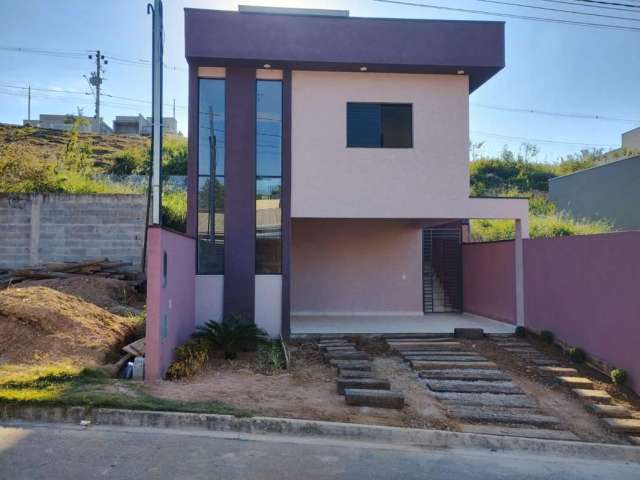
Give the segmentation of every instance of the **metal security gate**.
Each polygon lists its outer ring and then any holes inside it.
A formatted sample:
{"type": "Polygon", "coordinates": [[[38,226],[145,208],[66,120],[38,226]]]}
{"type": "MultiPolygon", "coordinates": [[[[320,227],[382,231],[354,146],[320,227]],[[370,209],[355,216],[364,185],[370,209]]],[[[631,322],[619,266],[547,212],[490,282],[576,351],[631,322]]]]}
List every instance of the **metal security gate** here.
{"type": "Polygon", "coordinates": [[[462,295],[461,228],[460,224],[451,224],[446,226],[425,228],[423,232],[423,303],[424,313],[449,312],[462,312],[462,295]]]}

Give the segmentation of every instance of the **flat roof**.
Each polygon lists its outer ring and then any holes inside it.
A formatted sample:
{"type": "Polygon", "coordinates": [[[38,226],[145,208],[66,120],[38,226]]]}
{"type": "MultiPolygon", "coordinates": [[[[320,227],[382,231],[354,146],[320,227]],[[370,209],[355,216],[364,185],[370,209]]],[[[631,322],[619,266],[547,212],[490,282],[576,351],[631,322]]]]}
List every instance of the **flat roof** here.
{"type": "Polygon", "coordinates": [[[504,22],[375,18],[281,12],[235,11],[196,9],[186,8],[185,13],[185,52],[188,63],[197,66],[231,66],[259,68],[268,63],[273,68],[287,68],[301,70],[357,71],[364,66],[368,72],[446,74],[462,73],[469,76],[470,91],[475,90],[504,67],[504,22]]]}

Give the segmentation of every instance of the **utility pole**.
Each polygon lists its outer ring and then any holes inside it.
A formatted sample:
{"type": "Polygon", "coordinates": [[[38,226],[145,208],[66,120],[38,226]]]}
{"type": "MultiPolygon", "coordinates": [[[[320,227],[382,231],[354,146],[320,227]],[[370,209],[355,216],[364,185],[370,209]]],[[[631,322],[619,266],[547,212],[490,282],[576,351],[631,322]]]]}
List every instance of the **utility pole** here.
{"type": "Polygon", "coordinates": [[[163,88],[163,6],[161,0],[154,0],[154,5],[148,4],[147,12],[153,14],[152,51],[152,118],[153,122],[152,133],[152,167],[151,171],[152,177],[152,214],[151,223],[154,225],[161,225],[161,183],[162,149],[162,110],[163,88]]]}
{"type": "MultiPolygon", "coordinates": [[[[102,61],[104,60],[104,65],[108,64],[108,62],[98,49],[95,54],[96,66],[96,71],[91,73],[89,81],[90,84],[95,87],[95,118],[97,129],[97,133],[101,133],[100,103],[100,90],[103,79],[102,75],[103,71],[102,61]]],[[[88,58],[92,59],[94,55],[89,55],[88,58]]]]}
{"type": "Polygon", "coordinates": [[[31,114],[31,88],[29,84],[28,89],[28,123],[30,123],[31,117],[30,112],[31,114]]]}

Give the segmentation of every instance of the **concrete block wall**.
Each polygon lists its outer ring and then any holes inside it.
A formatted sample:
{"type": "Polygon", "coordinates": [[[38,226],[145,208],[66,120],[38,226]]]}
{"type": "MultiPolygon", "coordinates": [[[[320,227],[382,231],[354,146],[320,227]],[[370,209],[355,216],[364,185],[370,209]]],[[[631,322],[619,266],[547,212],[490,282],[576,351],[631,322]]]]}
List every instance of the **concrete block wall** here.
{"type": "Polygon", "coordinates": [[[140,266],[144,236],[146,199],[145,195],[82,195],[60,194],[0,194],[0,267],[13,268],[55,261],[76,261],[102,257],[130,262],[140,266]]]}

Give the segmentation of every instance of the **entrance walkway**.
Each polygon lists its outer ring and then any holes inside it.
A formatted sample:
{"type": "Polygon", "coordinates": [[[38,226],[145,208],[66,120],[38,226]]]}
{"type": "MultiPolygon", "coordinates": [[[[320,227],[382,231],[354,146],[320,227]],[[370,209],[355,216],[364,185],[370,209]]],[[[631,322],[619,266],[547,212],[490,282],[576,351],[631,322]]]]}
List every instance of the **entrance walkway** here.
{"type": "Polygon", "coordinates": [[[445,313],[435,313],[423,315],[308,315],[301,316],[291,315],[291,335],[320,334],[343,334],[422,333],[453,333],[454,328],[482,328],[485,333],[513,333],[516,326],[487,318],[469,314],[445,313]]]}

